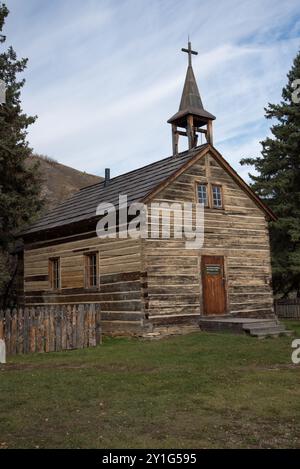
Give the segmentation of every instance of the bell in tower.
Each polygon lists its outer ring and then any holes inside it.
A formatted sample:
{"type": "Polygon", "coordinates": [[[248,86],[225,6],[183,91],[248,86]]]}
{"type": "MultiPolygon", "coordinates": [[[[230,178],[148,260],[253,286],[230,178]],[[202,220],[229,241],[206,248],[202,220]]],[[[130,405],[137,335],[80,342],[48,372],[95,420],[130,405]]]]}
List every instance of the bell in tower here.
{"type": "Polygon", "coordinates": [[[204,109],[196,81],[192,66],[192,55],[196,55],[199,53],[192,50],[191,44],[189,40],[188,45],[188,49],[183,48],[182,51],[188,53],[188,66],[183,90],[180,104],[178,112],[167,121],[172,125],[173,156],[178,154],[178,146],[179,136],[188,136],[188,147],[191,149],[197,146],[198,136],[199,133],[204,134],[208,143],[213,144],[212,122],[216,117],[204,109]]]}

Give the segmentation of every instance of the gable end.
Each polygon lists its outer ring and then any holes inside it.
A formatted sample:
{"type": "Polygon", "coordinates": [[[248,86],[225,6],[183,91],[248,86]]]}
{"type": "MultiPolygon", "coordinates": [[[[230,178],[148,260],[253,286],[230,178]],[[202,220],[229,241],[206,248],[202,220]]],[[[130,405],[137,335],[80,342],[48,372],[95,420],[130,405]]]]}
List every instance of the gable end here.
{"type": "Polygon", "coordinates": [[[232,178],[237,184],[253,201],[265,214],[269,221],[276,221],[277,218],[273,211],[267,206],[251,188],[238,174],[217,150],[212,145],[208,145],[185,164],[158,185],[143,198],[142,202],[147,203],[149,202],[174,181],[184,172],[208,153],[215,159],[218,163],[232,178]]]}

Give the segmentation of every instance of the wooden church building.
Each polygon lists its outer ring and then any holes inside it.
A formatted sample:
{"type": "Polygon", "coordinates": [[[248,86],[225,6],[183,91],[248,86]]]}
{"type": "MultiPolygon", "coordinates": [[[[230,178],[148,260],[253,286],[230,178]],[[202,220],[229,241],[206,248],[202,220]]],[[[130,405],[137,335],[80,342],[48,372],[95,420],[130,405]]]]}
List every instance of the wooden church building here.
{"type": "Polygon", "coordinates": [[[255,318],[274,318],[268,223],[276,217],[234,170],[213,145],[213,115],[204,109],[192,68],[191,57],[194,53],[189,42],[187,51],[189,60],[179,111],[169,119],[172,129],[173,155],[111,179],[107,173],[105,180],[81,190],[30,226],[22,235],[24,243],[24,296],[26,305],[101,303],[103,330],[115,335],[119,333],[140,334],[162,324],[183,326],[198,323],[202,317],[255,318]],[[119,194],[127,194],[128,203],[141,202],[149,206],[154,202],[203,204],[204,208],[204,245],[200,248],[186,249],[186,239],[160,237],[100,239],[96,233],[97,216],[96,209],[99,203],[104,202],[118,206],[119,194]],[[178,151],[179,136],[187,136],[189,150],[182,152],[178,151]],[[197,136],[203,133],[206,143],[198,145],[197,136]]]}

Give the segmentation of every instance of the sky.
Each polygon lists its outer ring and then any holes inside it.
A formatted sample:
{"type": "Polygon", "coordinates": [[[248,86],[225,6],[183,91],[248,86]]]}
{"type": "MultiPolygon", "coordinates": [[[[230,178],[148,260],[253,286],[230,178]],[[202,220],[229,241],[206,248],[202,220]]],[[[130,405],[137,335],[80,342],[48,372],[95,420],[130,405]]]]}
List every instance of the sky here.
{"type": "Polygon", "coordinates": [[[28,67],[25,73],[26,83],[22,93],[23,109],[29,114],[39,116],[29,132],[28,139],[35,152],[49,156],[66,165],[94,174],[103,175],[106,167],[111,167],[111,177],[171,155],[171,129],[167,121],[178,109],[187,66],[187,55],[181,52],[189,36],[198,56],[193,56],[193,66],[204,107],[217,117],[214,123],[214,145],[237,171],[248,181],[249,168],[239,165],[240,158],[260,155],[260,142],[268,135],[271,122],[264,117],[264,108],[268,102],[278,103],[281,98],[281,91],[286,82],[286,75],[300,47],[300,0],[40,0],[3,0],[10,10],[4,32],[7,37],[6,46],[12,45],[20,57],[29,57],[28,67]]]}

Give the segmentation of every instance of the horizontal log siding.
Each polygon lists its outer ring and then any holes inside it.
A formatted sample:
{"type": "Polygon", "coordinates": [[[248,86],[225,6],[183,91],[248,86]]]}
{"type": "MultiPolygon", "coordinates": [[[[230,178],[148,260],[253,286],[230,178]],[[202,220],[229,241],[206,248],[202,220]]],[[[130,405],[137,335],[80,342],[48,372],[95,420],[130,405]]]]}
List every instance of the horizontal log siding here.
{"type": "Polygon", "coordinates": [[[217,255],[224,256],[227,281],[227,290],[228,312],[238,316],[267,316],[273,314],[273,297],[270,285],[271,277],[268,225],[263,212],[218,164],[212,157],[208,157],[206,164],[204,158],[192,166],[175,181],[161,192],[153,202],[195,202],[195,181],[209,182],[222,185],[224,210],[205,209],[205,240],[202,250],[186,250],[184,240],[169,239],[163,240],[148,239],[144,241],[145,268],[147,272],[147,308],[149,316],[158,316],[192,314],[202,313],[202,291],[200,265],[202,255],[217,255]]]}
{"type": "Polygon", "coordinates": [[[121,331],[123,326],[125,330],[132,324],[133,328],[140,327],[143,308],[141,297],[143,277],[141,270],[141,241],[129,239],[115,239],[102,240],[95,238],[85,239],[37,248],[33,245],[28,251],[25,246],[24,261],[25,280],[24,284],[26,305],[59,304],[100,303],[101,307],[103,326],[103,331],[108,332],[115,328],[121,331]],[[100,284],[98,289],[84,289],[84,255],[89,252],[99,251],[99,264],[100,284]],[[48,260],[52,257],[60,257],[61,267],[61,289],[57,291],[50,291],[48,280],[42,280],[48,273],[48,260]],[[114,326],[115,322],[120,324],[114,326]]]}
{"type": "Polygon", "coordinates": [[[187,170],[172,183],[159,193],[154,201],[161,202],[195,202],[195,180],[223,185],[224,210],[205,209],[205,242],[202,250],[185,250],[185,240],[164,239],[131,240],[133,239],[100,240],[96,237],[82,235],[82,239],[61,239],[59,245],[52,242],[49,246],[32,243],[29,250],[25,245],[24,266],[26,304],[58,304],[101,303],[103,331],[122,333],[128,329],[139,331],[145,314],[155,322],[155,318],[170,317],[170,322],[175,322],[181,317],[197,317],[202,310],[202,299],[200,269],[201,255],[221,255],[225,257],[225,264],[227,281],[228,311],[236,315],[245,316],[259,316],[272,314],[273,300],[270,285],[271,274],[268,226],[263,213],[248,196],[214,160],[207,161],[203,158],[187,170]],[[99,251],[100,288],[95,290],[85,290],[84,285],[84,254],[95,250],[99,251]],[[62,287],[59,292],[49,291],[48,272],[48,258],[57,256],[61,258],[61,275],[62,287]]]}

